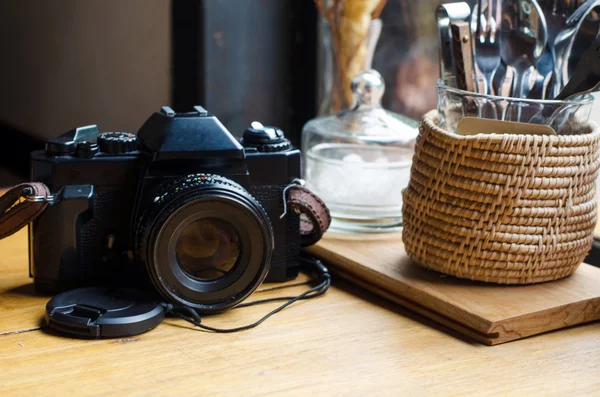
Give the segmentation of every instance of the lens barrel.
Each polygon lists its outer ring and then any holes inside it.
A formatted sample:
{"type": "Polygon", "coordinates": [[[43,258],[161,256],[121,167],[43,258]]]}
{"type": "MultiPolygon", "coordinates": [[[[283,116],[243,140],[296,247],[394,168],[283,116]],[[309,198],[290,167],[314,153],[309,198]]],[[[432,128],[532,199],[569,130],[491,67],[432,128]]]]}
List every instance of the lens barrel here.
{"type": "Polygon", "coordinates": [[[195,174],[167,186],[161,194],[156,197],[154,205],[142,218],[136,233],[136,243],[139,261],[144,264],[153,285],[166,300],[174,304],[188,306],[202,312],[216,312],[225,310],[238,304],[248,296],[262,283],[270,267],[274,237],[270,221],[260,203],[238,184],[224,177],[207,174],[195,174]]]}

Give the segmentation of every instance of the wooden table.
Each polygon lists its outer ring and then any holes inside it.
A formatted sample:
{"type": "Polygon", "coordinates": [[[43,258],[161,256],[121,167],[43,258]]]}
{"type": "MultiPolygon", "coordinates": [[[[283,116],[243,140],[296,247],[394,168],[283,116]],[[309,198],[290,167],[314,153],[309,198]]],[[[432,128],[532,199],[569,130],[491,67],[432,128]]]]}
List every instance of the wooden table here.
{"type": "MultiPolygon", "coordinates": [[[[293,305],[254,330],[235,334],[213,334],[189,328],[183,321],[170,319],[151,332],[135,337],[117,340],[76,340],[53,335],[39,328],[48,297],[36,295],[28,278],[26,233],[22,231],[0,243],[0,396],[76,395],[149,395],[254,396],[277,395],[444,395],[586,395],[600,393],[600,324],[594,323],[492,347],[470,341],[431,322],[336,279],[330,291],[322,298],[293,305]]],[[[264,306],[232,311],[205,319],[206,324],[227,327],[246,323],[260,316],[269,309],[264,306]]],[[[280,290],[256,293],[262,297],[281,294],[280,290]]],[[[300,291],[306,287],[293,287],[289,292],[300,291]]]]}

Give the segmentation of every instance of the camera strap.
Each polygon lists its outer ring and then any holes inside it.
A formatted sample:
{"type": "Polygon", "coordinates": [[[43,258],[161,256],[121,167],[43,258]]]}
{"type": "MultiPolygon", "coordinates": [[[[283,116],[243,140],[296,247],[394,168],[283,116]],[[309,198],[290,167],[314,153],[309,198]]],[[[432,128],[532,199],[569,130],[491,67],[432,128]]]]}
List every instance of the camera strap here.
{"type": "Polygon", "coordinates": [[[162,303],[166,313],[184,320],[203,330],[218,333],[233,333],[248,330],[256,327],[275,314],[283,310],[297,301],[315,298],[324,294],[329,288],[331,284],[331,278],[328,270],[321,261],[314,257],[305,253],[301,253],[300,259],[304,272],[313,275],[312,283],[318,283],[304,292],[296,296],[287,296],[271,298],[242,303],[234,307],[233,310],[251,306],[280,301],[286,302],[272,310],[255,322],[243,326],[231,328],[218,328],[202,324],[200,315],[194,309],[184,306],[175,306],[169,303],[162,303]]]}
{"type": "Polygon", "coordinates": [[[43,212],[48,204],[53,199],[47,186],[41,183],[33,182],[16,185],[13,187],[0,198],[0,239],[10,236],[35,219],[43,212]]]}
{"type": "MultiPolygon", "coordinates": [[[[13,187],[0,197],[0,239],[10,236],[37,218],[54,199],[46,185],[38,182],[28,182],[13,187]]],[[[302,216],[300,222],[300,245],[304,247],[311,245],[319,241],[328,228],[331,222],[331,218],[329,210],[323,201],[311,191],[305,187],[297,179],[284,190],[284,212],[281,217],[285,216],[289,207],[302,216]]]]}
{"type": "MultiPolygon", "coordinates": [[[[258,320],[248,325],[226,329],[216,328],[203,324],[199,314],[191,308],[164,303],[160,304],[163,308],[165,313],[178,317],[204,330],[219,333],[229,333],[243,331],[256,327],[275,314],[298,301],[310,299],[323,295],[330,287],[331,281],[328,269],[317,259],[305,253],[301,253],[300,260],[304,271],[313,275],[312,284],[317,284],[297,296],[286,296],[252,301],[236,305],[235,309],[278,301],[286,301],[269,312],[258,320]]],[[[54,199],[46,185],[38,182],[30,182],[17,185],[13,187],[0,197],[0,239],[10,236],[37,218],[54,199]]],[[[329,210],[320,198],[302,185],[302,181],[296,180],[284,190],[284,217],[289,207],[301,216],[300,222],[300,246],[307,246],[316,243],[328,229],[331,219],[329,210]]],[[[161,316],[151,316],[148,320],[156,327],[155,320],[161,316]]],[[[82,290],[74,290],[73,293],[78,293],[82,290]]],[[[143,328],[148,325],[144,321],[143,328]]]]}

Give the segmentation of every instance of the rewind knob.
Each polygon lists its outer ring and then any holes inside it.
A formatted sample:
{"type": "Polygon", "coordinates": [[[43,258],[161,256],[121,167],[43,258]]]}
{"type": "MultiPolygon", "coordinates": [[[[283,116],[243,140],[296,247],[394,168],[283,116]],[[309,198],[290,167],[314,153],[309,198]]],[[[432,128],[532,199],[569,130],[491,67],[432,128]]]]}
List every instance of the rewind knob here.
{"type": "Polygon", "coordinates": [[[136,151],[136,146],[137,138],[135,134],[124,132],[106,132],[98,135],[97,141],[101,151],[110,154],[121,154],[136,151]]]}

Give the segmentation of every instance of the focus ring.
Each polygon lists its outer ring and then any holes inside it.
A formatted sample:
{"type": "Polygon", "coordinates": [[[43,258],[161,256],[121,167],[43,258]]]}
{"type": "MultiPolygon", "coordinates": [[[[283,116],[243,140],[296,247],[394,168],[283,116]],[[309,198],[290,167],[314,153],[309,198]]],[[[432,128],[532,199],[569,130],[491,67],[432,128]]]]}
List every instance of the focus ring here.
{"type": "MultiPolygon", "coordinates": [[[[173,303],[186,305],[204,312],[215,312],[224,310],[235,305],[256,289],[264,279],[269,268],[274,242],[274,238],[270,221],[266,212],[257,200],[240,185],[221,176],[209,174],[193,174],[164,186],[155,197],[154,204],[139,218],[135,242],[137,257],[142,265],[146,268],[153,284],[165,298],[173,303]],[[261,270],[256,275],[255,281],[248,285],[240,284],[239,293],[234,294],[230,297],[217,303],[209,303],[191,300],[189,295],[180,292],[165,280],[165,274],[160,275],[168,264],[163,260],[158,260],[154,251],[162,239],[160,234],[164,227],[168,228],[169,221],[170,217],[175,215],[180,209],[213,193],[222,197],[229,197],[234,202],[245,203],[242,207],[247,208],[246,213],[255,219],[257,229],[253,235],[263,236],[264,247],[258,252],[263,252],[261,270]]],[[[248,252],[254,252],[252,245],[247,245],[248,252]]],[[[243,261],[241,266],[247,266],[243,261]]],[[[165,251],[161,249],[160,252],[171,252],[165,251]]]]}

